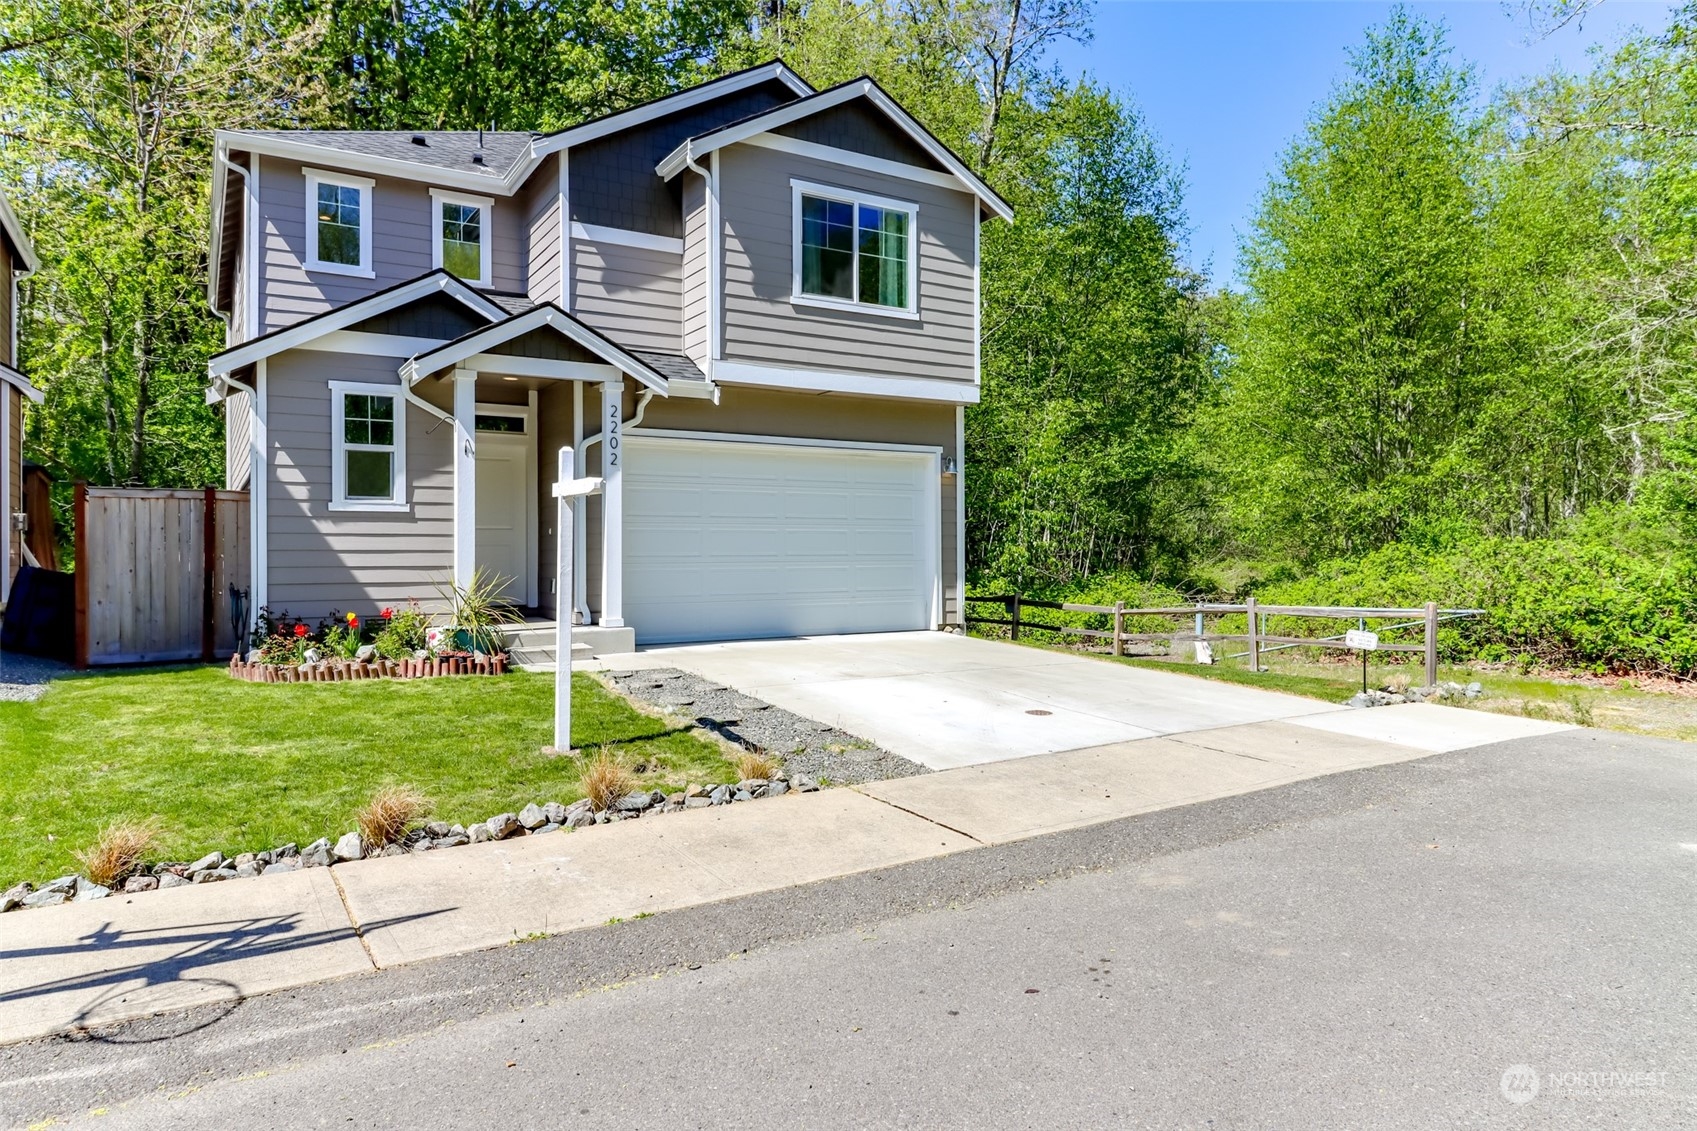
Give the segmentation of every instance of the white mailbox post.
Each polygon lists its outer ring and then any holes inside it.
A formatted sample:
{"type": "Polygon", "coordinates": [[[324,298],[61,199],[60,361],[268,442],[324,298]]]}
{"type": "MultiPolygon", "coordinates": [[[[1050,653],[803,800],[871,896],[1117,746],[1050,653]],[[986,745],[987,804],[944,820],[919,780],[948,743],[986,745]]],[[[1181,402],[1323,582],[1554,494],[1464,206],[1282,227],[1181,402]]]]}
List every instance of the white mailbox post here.
{"type": "Polygon", "coordinates": [[[558,499],[557,546],[557,574],[555,596],[557,630],[554,747],[561,753],[570,753],[571,711],[571,685],[573,565],[575,546],[573,532],[574,500],[601,492],[603,480],[597,477],[574,479],[575,463],[570,446],[559,449],[556,481],[552,493],[558,499]]]}

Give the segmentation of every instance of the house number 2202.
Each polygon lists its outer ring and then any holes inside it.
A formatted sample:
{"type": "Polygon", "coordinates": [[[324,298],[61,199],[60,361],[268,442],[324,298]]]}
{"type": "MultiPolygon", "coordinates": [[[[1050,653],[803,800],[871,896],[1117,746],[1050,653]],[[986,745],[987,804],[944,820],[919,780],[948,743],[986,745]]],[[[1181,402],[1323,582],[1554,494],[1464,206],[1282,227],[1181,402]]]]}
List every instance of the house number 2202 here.
{"type": "Polygon", "coordinates": [[[606,449],[609,467],[615,467],[620,465],[621,406],[615,402],[609,405],[606,429],[606,449]]]}

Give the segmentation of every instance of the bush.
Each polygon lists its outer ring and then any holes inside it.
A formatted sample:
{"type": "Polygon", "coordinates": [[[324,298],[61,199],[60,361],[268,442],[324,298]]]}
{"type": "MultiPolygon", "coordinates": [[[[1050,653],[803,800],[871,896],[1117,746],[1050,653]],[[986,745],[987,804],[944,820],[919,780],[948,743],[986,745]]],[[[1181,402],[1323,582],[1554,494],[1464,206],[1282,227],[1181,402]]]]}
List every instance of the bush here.
{"type": "Polygon", "coordinates": [[[609,748],[603,746],[596,755],[583,760],[580,776],[580,784],[585,797],[589,799],[594,809],[598,811],[609,809],[632,791],[632,779],[629,773],[609,748]]]}
{"type": "Polygon", "coordinates": [[[415,600],[409,600],[408,606],[403,610],[384,609],[383,614],[387,621],[374,639],[377,654],[388,659],[411,659],[418,650],[428,650],[428,634],[432,621],[415,600]]]}
{"type": "Polygon", "coordinates": [[[395,843],[404,837],[412,825],[429,813],[432,804],[421,794],[412,788],[403,786],[385,786],[377,791],[370,800],[356,815],[356,824],[365,845],[371,848],[379,848],[395,843]]]}
{"type": "Polygon", "coordinates": [[[120,821],[104,828],[91,848],[73,853],[91,881],[105,887],[115,887],[135,871],[161,834],[155,821],[120,821]]]}
{"type": "Polygon", "coordinates": [[[762,779],[767,780],[773,779],[781,764],[761,751],[752,750],[738,753],[731,760],[737,771],[740,780],[762,779]]]}

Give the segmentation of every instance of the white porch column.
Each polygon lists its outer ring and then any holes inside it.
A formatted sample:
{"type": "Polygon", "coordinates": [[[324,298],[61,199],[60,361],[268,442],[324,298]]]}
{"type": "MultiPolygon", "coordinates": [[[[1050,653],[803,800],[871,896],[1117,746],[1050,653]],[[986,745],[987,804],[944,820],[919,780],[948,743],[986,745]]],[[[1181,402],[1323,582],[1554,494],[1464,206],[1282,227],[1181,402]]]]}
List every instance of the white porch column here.
{"type": "Polygon", "coordinates": [[[623,535],[622,512],[622,406],[624,383],[622,379],[602,383],[602,465],[604,483],[602,495],[603,545],[602,595],[600,623],[608,627],[624,627],[622,612],[623,535]]]}
{"type": "Polygon", "coordinates": [[[462,588],[470,584],[476,565],[475,536],[476,527],[475,464],[475,370],[455,369],[453,373],[454,439],[453,475],[454,495],[453,584],[462,588]]]}

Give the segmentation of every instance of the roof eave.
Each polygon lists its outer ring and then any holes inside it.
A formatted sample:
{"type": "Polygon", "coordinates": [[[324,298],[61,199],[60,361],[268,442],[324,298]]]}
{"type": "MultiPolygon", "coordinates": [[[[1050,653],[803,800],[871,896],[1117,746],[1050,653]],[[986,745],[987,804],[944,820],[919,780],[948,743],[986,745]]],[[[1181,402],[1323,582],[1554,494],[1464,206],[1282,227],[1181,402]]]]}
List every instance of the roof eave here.
{"type": "Polygon", "coordinates": [[[545,303],[531,310],[514,315],[409,359],[398,369],[402,380],[409,385],[416,385],[430,374],[449,367],[475,354],[485,352],[487,348],[547,325],[662,395],[669,395],[669,383],[665,376],[598,331],[551,303],[545,303]],[[478,340],[496,331],[507,331],[506,336],[487,342],[478,340]]]}
{"type": "Polygon", "coordinates": [[[40,265],[30,241],[13,209],[4,194],[0,194],[0,229],[4,229],[23,263],[23,269],[19,276],[32,274],[39,269],[40,265]]]}

